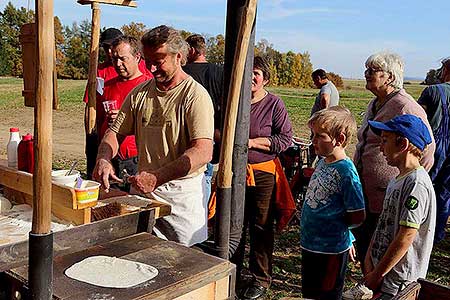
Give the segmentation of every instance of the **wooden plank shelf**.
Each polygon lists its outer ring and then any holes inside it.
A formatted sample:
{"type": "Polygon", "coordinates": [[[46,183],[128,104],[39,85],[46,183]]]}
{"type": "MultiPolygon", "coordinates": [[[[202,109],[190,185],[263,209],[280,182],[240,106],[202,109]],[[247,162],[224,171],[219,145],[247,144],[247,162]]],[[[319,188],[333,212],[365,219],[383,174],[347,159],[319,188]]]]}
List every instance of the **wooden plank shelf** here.
{"type": "Polygon", "coordinates": [[[115,5],[133,7],[137,7],[137,5],[136,1],[130,0],[78,0],[77,2],[82,5],[86,5],[94,3],[105,4],[115,5]]]}
{"type": "MultiPolygon", "coordinates": [[[[91,210],[94,209],[98,202],[96,201],[85,203],[78,203],[74,190],[66,186],[54,183],[52,183],[52,205],[51,203],[52,214],[58,218],[76,225],[86,224],[91,222],[91,210]]],[[[4,185],[4,193],[6,198],[16,203],[25,204],[33,206],[33,176],[32,174],[7,167],[5,160],[0,160],[0,185],[4,185]]],[[[171,214],[171,209],[170,205],[151,199],[151,203],[145,207],[138,207],[134,210],[139,210],[139,208],[154,209],[156,218],[162,217],[171,214]]],[[[108,194],[100,191],[99,200],[128,195],[124,192],[111,190],[108,194]]],[[[130,208],[129,212],[134,211],[130,208]]],[[[111,202],[106,199],[105,202],[111,202]]]]}
{"type": "MultiPolygon", "coordinates": [[[[52,183],[52,191],[51,195],[52,199],[52,213],[59,218],[71,222],[76,225],[88,223],[90,222],[91,217],[89,208],[94,206],[98,203],[95,201],[88,203],[78,203],[74,190],[68,187],[54,183],[52,183]]],[[[9,199],[17,203],[24,203],[33,206],[33,174],[17,170],[6,166],[4,161],[0,161],[0,184],[4,186],[4,192],[9,199]]]]}

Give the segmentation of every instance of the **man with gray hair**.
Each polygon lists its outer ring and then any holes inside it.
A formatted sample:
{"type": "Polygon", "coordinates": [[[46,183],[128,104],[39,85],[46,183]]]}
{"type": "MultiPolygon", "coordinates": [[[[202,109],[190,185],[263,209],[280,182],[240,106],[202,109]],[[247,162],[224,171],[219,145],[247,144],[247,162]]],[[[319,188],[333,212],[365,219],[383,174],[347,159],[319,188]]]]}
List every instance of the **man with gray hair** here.
{"type": "Polygon", "coordinates": [[[434,154],[434,164],[429,173],[435,188],[437,204],[437,216],[434,242],[440,242],[445,236],[445,230],[450,212],[450,113],[450,57],[442,61],[442,66],[439,71],[439,76],[442,84],[432,85],[424,89],[418,101],[418,102],[425,110],[432,129],[436,144],[436,150],[434,154]]]}
{"type": "Polygon", "coordinates": [[[182,70],[187,53],[188,47],[178,31],[163,24],[148,31],[141,39],[146,64],[155,78],[139,85],[128,95],[111,127],[107,130],[100,146],[94,175],[108,191],[110,178],[118,180],[110,161],[118,151],[118,139],[128,135],[135,135],[138,149],[138,174],[129,178],[132,187],[145,196],[170,204],[172,208],[171,215],[157,220],[154,230],[158,236],[189,246],[202,242],[207,239],[207,216],[204,173],[206,164],[211,160],[213,144],[214,115],[212,102],[206,90],[182,70]]]}

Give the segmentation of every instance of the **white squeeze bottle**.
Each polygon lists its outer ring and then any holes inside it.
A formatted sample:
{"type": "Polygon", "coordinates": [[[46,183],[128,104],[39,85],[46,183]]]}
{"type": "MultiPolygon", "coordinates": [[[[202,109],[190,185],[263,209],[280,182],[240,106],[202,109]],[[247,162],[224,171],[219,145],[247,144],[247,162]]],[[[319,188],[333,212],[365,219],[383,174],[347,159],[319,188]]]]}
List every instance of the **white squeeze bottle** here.
{"type": "Polygon", "coordinates": [[[19,128],[10,128],[10,137],[7,146],[7,151],[8,167],[16,168],[17,170],[18,166],[18,159],[17,150],[20,139],[19,128]]]}

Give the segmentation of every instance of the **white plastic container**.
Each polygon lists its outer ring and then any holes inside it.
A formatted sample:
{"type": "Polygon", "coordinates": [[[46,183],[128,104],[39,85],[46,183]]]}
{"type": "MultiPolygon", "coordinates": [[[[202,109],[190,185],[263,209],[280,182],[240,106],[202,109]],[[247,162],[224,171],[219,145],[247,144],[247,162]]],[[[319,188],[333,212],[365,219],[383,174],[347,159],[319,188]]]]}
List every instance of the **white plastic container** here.
{"type": "Polygon", "coordinates": [[[10,128],[10,137],[7,146],[7,153],[8,167],[9,167],[17,169],[18,167],[18,159],[17,150],[20,139],[19,128],[10,128]]]}
{"type": "Polygon", "coordinates": [[[72,170],[70,174],[66,176],[66,175],[69,170],[55,170],[51,172],[52,182],[65,185],[73,185],[78,177],[80,176],[80,172],[76,170],[72,170]]]}

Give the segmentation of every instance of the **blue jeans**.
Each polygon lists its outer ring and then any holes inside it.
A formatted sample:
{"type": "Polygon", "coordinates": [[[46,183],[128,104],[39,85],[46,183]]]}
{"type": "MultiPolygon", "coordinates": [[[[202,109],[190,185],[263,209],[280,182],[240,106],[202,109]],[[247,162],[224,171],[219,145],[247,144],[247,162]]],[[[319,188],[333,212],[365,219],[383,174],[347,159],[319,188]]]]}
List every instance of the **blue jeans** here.
{"type": "Polygon", "coordinates": [[[211,193],[211,187],[214,168],[213,164],[209,163],[207,164],[207,168],[204,173],[205,175],[206,186],[205,187],[205,193],[207,201],[209,202],[209,200],[211,193]]]}

